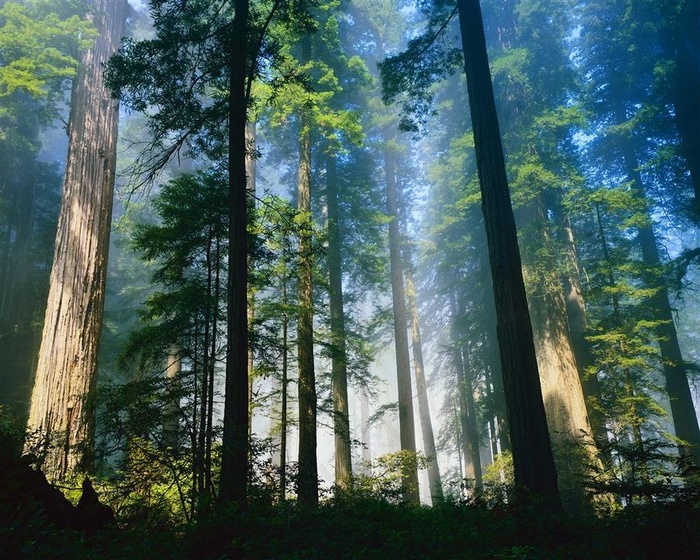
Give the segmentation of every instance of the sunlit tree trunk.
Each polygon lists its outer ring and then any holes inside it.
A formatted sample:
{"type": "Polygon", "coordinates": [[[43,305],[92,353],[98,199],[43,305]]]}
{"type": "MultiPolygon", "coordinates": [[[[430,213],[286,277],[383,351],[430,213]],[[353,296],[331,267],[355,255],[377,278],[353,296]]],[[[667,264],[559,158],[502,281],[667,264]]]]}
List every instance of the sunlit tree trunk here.
{"type": "Polygon", "coordinates": [[[229,141],[228,152],[229,174],[229,242],[227,341],[225,393],[219,499],[222,505],[233,503],[245,505],[247,501],[249,431],[247,289],[248,278],[247,247],[246,129],[247,115],[246,75],[249,64],[250,49],[247,41],[249,20],[249,0],[234,0],[235,13],[231,35],[229,70],[230,79],[229,106],[229,141]]]}
{"type": "Polygon", "coordinates": [[[93,459],[94,410],[90,402],[96,383],[98,350],[103,313],[107,262],[115,174],[118,115],[116,104],[103,84],[103,64],[119,46],[126,16],[127,0],[95,0],[89,16],[99,32],[93,47],[81,54],[79,67],[73,87],[69,128],[69,148],[44,327],[29,414],[28,428],[51,440],[43,467],[49,478],[61,478],[71,471],[90,471],[93,459]]]}
{"type": "Polygon", "coordinates": [[[425,454],[430,460],[428,467],[428,476],[431,498],[433,504],[442,502],[444,498],[435,442],[429,403],[420,331],[419,316],[415,287],[411,265],[407,264],[405,268],[406,284],[406,290],[411,318],[411,332],[414,367],[419,414],[425,454]]]}
{"type": "Polygon", "coordinates": [[[512,446],[516,484],[538,495],[553,508],[559,507],[559,495],[557,479],[546,420],[522,271],[516,231],[512,210],[486,48],[480,4],[478,0],[458,0],[458,9],[478,169],[494,290],[499,345],[512,446]]]}
{"type": "Polygon", "coordinates": [[[337,181],[335,156],[330,155],[327,160],[327,175],[326,179],[328,219],[328,257],[329,279],[330,319],[332,354],[332,389],[335,447],[335,483],[339,490],[347,490],[351,487],[352,475],[351,450],[347,381],[347,365],[345,323],[343,306],[341,246],[342,238],[340,227],[339,197],[337,181]]]}
{"type": "MultiPolygon", "coordinates": [[[[398,205],[394,147],[388,143],[384,150],[388,213],[390,219],[389,228],[389,243],[393,310],[398,392],[400,439],[401,449],[412,453],[416,452],[415,432],[411,380],[404,284],[398,216],[398,205]]],[[[412,503],[420,503],[417,468],[413,468],[405,474],[403,482],[404,499],[412,503]]]]}
{"type": "MultiPolygon", "coordinates": [[[[594,364],[594,359],[590,343],[586,340],[587,322],[587,314],[583,294],[579,264],[573,230],[568,220],[561,215],[558,203],[555,208],[555,214],[559,223],[559,229],[565,249],[565,271],[562,275],[562,279],[569,336],[576,361],[593,438],[599,451],[607,447],[608,439],[608,433],[604,415],[599,405],[601,390],[597,375],[589,370],[594,364]]],[[[601,455],[601,459],[609,463],[611,457],[601,455]]]]}
{"type": "Polygon", "coordinates": [[[179,392],[181,382],[182,366],[182,361],[179,349],[176,345],[172,345],[168,351],[165,374],[166,380],[166,389],[170,396],[165,406],[165,419],[163,428],[165,441],[167,446],[173,449],[173,452],[177,454],[179,442],[179,429],[180,413],[179,400],[176,396],[179,392]]]}
{"type": "Polygon", "coordinates": [[[549,231],[549,222],[543,196],[539,195],[532,200],[519,212],[522,217],[521,236],[524,258],[524,272],[530,290],[529,305],[543,399],[558,473],[559,489],[568,509],[578,509],[588,502],[583,489],[583,482],[586,468],[597,460],[578,368],[571,342],[565,302],[558,261],[551,256],[558,252],[549,231]],[[538,255],[536,263],[533,255],[538,255]]]}

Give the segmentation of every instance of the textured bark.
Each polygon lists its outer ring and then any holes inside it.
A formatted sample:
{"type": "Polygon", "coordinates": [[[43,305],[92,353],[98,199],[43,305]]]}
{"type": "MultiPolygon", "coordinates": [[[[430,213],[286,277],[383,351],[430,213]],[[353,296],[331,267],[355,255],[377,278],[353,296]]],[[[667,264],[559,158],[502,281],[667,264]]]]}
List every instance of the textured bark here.
{"type": "Polygon", "coordinates": [[[327,163],[327,176],[328,244],[329,287],[331,339],[332,349],[332,390],[335,443],[335,483],[339,490],[349,490],[352,480],[351,445],[348,400],[346,340],[343,304],[342,273],[342,237],[340,229],[338,191],[335,156],[329,156],[327,163]]]}
{"type": "Polygon", "coordinates": [[[104,86],[102,65],[119,46],[127,8],[126,0],[95,0],[90,17],[99,32],[93,48],[82,53],[72,92],[68,155],[44,327],[29,414],[28,428],[51,442],[43,467],[49,479],[63,478],[69,471],[90,471],[92,467],[92,442],[94,430],[94,411],[88,402],[96,385],[98,348],[103,314],[107,261],[115,174],[118,115],[117,106],[104,86]]]}
{"type": "MultiPolygon", "coordinates": [[[[400,437],[401,449],[416,453],[416,447],[410,366],[404,284],[398,217],[398,203],[395,170],[395,155],[391,146],[387,146],[384,151],[387,194],[388,215],[391,220],[389,224],[389,241],[392,293],[398,393],[400,437]]],[[[419,493],[417,467],[404,475],[403,486],[404,499],[412,503],[420,503],[419,493]]]]}
{"type": "Polygon", "coordinates": [[[532,332],[521,268],[520,256],[505,169],[505,165],[486,49],[481,9],[478,0],[458,0],[459,18],[476,152],[477,166],[480,182],[496,308],[498,337],[513,454],[516,484],[540,496],[552,508],[559,508],[559,491],[542,397],[532,332]]]}
{"type": "Polygon", "coordinates": [[[525,276],[530,287],[530,312],[542,392],[558,474],[559,488],[568,509],[581,508],[587,501],[582,484],[586,468],[597,460],[578,368],[569,336],[569,329],[563,290],[556,260],[545,255],[554,254],[553,241],[549,233],[544,202],[541,196],[532,201],[521,211],[523,235],[521,239],[525,254],[524,263],[525,276]],[[536,262],[530,255],[539,255],[536,262]]]}
{"type": "MultiPolygon", "coordinates": [[[[590,343],[586,340],[587,320],[587,315],[581,283],[580,270],[573,230],[570,223],[560,215],[559,208],[555,209],[559,221],[565,246],[566,270],[562,277],[569,336],[578,369],[589,421],[592,432],[592,436],[599,450],[607,446],[608,434],[604,415],[597,404],[600,400],[600,385],[596,375],[587,373],[588,369],[594,365],[594,359],[590,343]]],[[[612,458],[600,456],[608,464],[612,458]]]]}
{"type": "Polygon", "coordinates": [[[228,149],[229,171],[229,253],[227,347],[225,392],[219,501],[223,505],[235,503],[245,506],[247,499],[249,431],[248,384],[247,265],[247,188],[246,165],[246,132],[247,112],[246,73],[250,51],[248,43],[249,0],[235,0],[235,13],[231,35],[229,73],[230,77],[228,149]]]}
{"type": "MultiPolygon", "coordinates": [[[[300,216],[299,249],[299,312],[297,332],[298,342],[298,394],[299,406],[298,499],[300,506],[315,507],[318,503],[317,443],[316,423],[317,407],[314,364],[313,315],[313,259],[311,209],[311,148],[309,116],[302,112],[299,142],[298,204],[300,216]]],[[[311,59],[310,38],[306,35],[302,40],[302,64],[311,59]]]]}
{"type": "Polygon", "coordinates": [[[412,269],[410,264],[405,268],[406,278],[406,289],[411,319],[411,331],[417,399],[425,454],[430,460],[428,467],[428,476],[431,498],[433,505],[442,502],[444,498],[430,411],[421,340],[418,308],[412,269]]]}

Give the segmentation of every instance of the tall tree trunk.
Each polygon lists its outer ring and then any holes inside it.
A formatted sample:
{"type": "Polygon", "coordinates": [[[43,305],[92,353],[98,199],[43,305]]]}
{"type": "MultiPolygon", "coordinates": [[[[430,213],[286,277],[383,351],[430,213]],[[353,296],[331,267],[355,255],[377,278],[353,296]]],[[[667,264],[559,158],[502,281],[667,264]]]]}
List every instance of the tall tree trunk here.
{"type": "Polygon", "coordinates": [[[601,455],[601,459],[610,465],[611,457],[602,453],[601,449],[606,449],[608,441],[608,433],[605,417],[599,405],[601,390],[597,375],[588,371],[594,364],[594,359],[590,343],[586,339],[586,332],[588,327],[586,310],[581,283],[580,269],[573,229],[568,219],[562,215],[560,203],[556,202],[555,207],[555,215],[560,225],[559,228],[565,248],[566,272],[562,274],[562,280],[569,335],[578,370],[593,438],[601,455]]]}
{"type": "Polygon", "coordinates": [[[119,46],[126,16],[127,0],[95,0],[90,17],[98,31],[98,36],[92,48],[82,53],[72,92],[68,155],[44,327],[27,427],[52,440],[43,467],[48,478],[62,478],[70,471],[90,471],[93,461],[94,410],[89,401],[96,385],[98,349],[102,322],[115,173],[118,114],[117,107],[103,83],[103,64],[119,46]]]}
{"type": "Polygon", "coordinates": [[[669,75],[671,83],[671,99],[674,105],[675,122],[681,139],[681,153],[685,157],[690,175],[694,196],[695,221],[700,221],[700,66],[697,61],[700,50],[700,35],[698,31],[700,24],[700,5],[697,1],[677,2],[666,1],[661,3],[665,10],[672,13],[665,34],[662,38],[666,56],[675,63],[669,75]]]}
{"type": "Polygon", "coordinates": [[[559,264],[553,257],[541,256],[534,262],[532,256],[536,254],[553,255],[560,250],[553,247],[554,241],[550,235],[544,196],[534,197],[519,213],[523,217],[521,244],[524,248],[525,260],[524,270],[531,293],[529,306],[542,392],[558,475],[560,493],[569,510],[577,510],[589,503],[582,485],[585,479],[586,469],[597,461],[596,453],[578,369],[571,343],[561,278],[558,272],[559,264]]]}
{"type": "Polygon", "coordinates": [[[528,308],[523,279],[516,230],[512,210],[486,48],[480,4],[478,0],[458,0],[459,18],[475,144],[476,155],[493,282],[499,344],[510,430],[516,484],[538,495],[552,508],[560,508],[557,478],[546,420],[528,308]]]}
{"type": "Polygon", "coordinates": [[[467,437],[473,463],[473,472],[476,488],[481,488],[483,477],[481,462],[479,434],[474,394],[474,386],[472,382],[472,376],[468,358],[469,355],[467,347],[461,347],[462,361],[461,377],[459,381],[460,386],[464,387],[464,392],[466,408],[465,413],[467,425],[467,437]]]}
{"type": "MultiPolygon", "coordinates": [[[[246,122],[246,164],[247,190],[251,197],[251,206],[255,207],[257,198],[256,195],[256,122],[246,122]]],[[[249,342],[248,351],[248,363],[247,363],[249,386],[249,393],[248,398],[250,419],[253,415],[254,401],[254,352],[251,344],[249,342]]],[[[248,289],[247,320],[249,325],[253,324],[255,313],[255,287],[249,284],[248,289]]],[[[252,437],[252,421],[250,421],[248,427],[249,437],[252,437]]],[[[249,269],[253,268],[252,256],[249,254],[249,269]]]]}
{"type": "MultiPolygon", "coordinates": [[[[415,433],[408,339],[404,284],[398,216],[398,204],[395,165],[395,155],[393,146],[387,145],[384,150],[387,193],[388,216],[391,220],[389,224],[389,243],[395,342],[398,394],[400,438],[401,449],[412,453],[416,453],[415,433]]],[[[410,503],[420,503],[417,468],[412,468],[406,472],[402,483],[404,499],[410,503]]],[[[385,134],[385,143],[390,144],[387,137],[385,134]]]]}
{"type": "MultiPolygon", "coordinates": [[[[317,440],[316,426],[317,406],[315,382],[313,324],[313,260],[311,204],[311,160],[310,117],[304,111],[301,116],[301,127],[299,139],[298,208],[300,216],[299,241],[299,302],[298,337],[298,393],[299,407],[298,496],[299,504],[308,507],[315,507],[318,503],[317,440]]],[[[301,64],[309,61],[311,57],[310,39],[307,34],[302,40],[302,49],[301,64]]]]}
{"type": "Polygon", "coordinates": [[[428,476],[431,498],[433,505],[443,502],[444,498],[429,404],[422,348],[422,342],[420,333],[419,314],[412,268],[410,264],[405,267],[406,283],[406,290],[411,318],[411,330],[414,367],[419,414],[425,454],[430,460],[428,467],[428,476]]]}
{"type": "Polygon", "coordinates": [[[247,250],[246,126],[247,115],[246,73],[250,63],[250,51],[247,38],[249,22],[249,0],[235,0],[235,13],[231,35],[229,69],[230,80],[229,105],[229,144],[228,149],[229,171],[229,240],[228,306],[226,373],[219,502],[224,506],[235,502],[245,507],[247,500],[249,430],[248,371],[247,281],[248,277],[247,250]]]}
{"type": "Polygon", "coordinates": [[[287,312],[287,279],[285,271],[281,280],[282,288],[282,304],[283,308],[282,317],[282,370],[280,436],[280,485],[279,494],[280,502],[284,502],[286,498],[287,475],[286,471],[288,431],[288,367],[289,357],[288,332],[289,320],[287,312]]]}
{"type": "MultiPolygon", "coordinates": [[[[700,429],[688,381],[686,367],[680,348],[667,288],[662,273],[662,264],[652,223],[651,213],[647,205],[646,209],[647,225],[638,227],[638,239],[642,253],[643,262],[651,271],[652,277],[646,280],[649,287],[656,289],[655,295],[650,298],[652,307],[651,311],[654,318],[662,323],[656,327],[656,336],[659,344],[667,392],[669,397],[673,421],[676,437],[680,439],[679,452],[682,457],[693,462],[696,467],[700,467],[700,429]]],[[[623,156],[627,174],[632,181],[632,188],[643,201],[647,199],[642,179],[636,164],[636,159],[631,146],[627,143],[623,148],[623,156]]]]}
{"type": "Polygon", "coordinates": [[[457,320],[459,312],[457,303],[454,294],[450,295],[451,335],[453,347],[454,365],[456,374],[458,399],[462,435],[461,442],[464,459],[464,471],[466,478],[474,480],[476,488],[480,488],[482,484],[482,477],[478,433],[474,407],[473,390],[468,376],[467,367],[465,363],[465,354],[462,347],[463,343],[457,331],[457,320]]]}
{"type": "Polygon", "coordinates": [[[371,475],[371,462],[372,458],[371,439],[371,427],[369,422],[370,418],[369,411],[369,397],[366,391],[361,391],[360,397],[361,407],[362,444],[363,444],[362,452],[363,472],[367,475],[371,475]]]}
{"type": "Polygon", "coordinates": [[[340,491],[350,489],[352,479],[351,446],[348,401],[346,339],[343,303],[342,278],[342,237],[340,229],[339,195],[337,181],[335,156],[330,155],[327,162],[328,248],[330,319],[332,355],[332,390],[335,445],[335,484],[340,491]]]}

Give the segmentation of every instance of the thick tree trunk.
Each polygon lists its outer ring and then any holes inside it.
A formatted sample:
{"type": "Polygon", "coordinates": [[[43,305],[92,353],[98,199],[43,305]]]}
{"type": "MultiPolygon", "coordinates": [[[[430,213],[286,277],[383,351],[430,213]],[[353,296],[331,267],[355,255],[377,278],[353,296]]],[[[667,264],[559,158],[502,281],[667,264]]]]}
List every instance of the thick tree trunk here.
{"type": "Polygon", "coordinates": [[[250,50],[247,39],[249,20],[249,0],[236,0],[230,48],[229,139],[228,154],[229,168],[229,239],[228,308],[226,373],[219,502],[225,506],[235,502],[245,507],[247,500],[249,430],[247,290],[248,271],[247,266],[247,188],[246,165],[246,129],[247,115],[246,72],[249,65],[250,50]]]}
{"type": "MultiPolygon", "coordinates": [[[[317,443],[316,423],[317,409],[314,361],[313,314],[313,260],[311,204],[311,145],[309,116],[302,112],[299,142],[298,202],[298,210],[300,215],[299,250],[299,296],[298,341],[298,394],[299,406],[298,499],[300,506],[315,507],[318,503],[317,443]]],[[[302,64],[311,58],[310,38],[306,35],[302,40],[302,64]]]]}
{"type": "MultiPolygon", "coordinates": [[[[581,283],[580,270],[573,230],[568,220],[561,215],[559,204],[555,210],[565,246],[566,273],[562,274],[562,281],[568,326],[569,337],[576,361],[593,438],[599,451],[607,446],[608,440],[608,433],[605,417],[599,405],[601,390],[597,375],[588,371],[594,364],[594,359],[590,343],[586,340],[587,322],[587,315],[581,283]]],[[[601,455],[601,459],[610,464],[611,457],[601,455]]]]}
{"type": "MultiPolygon", "coordinates": [[[[563,499],[570,510],[578,509],[588,503],[582,486],[586,469],[597,460],[578,368],[570,340],[565,301],[557,261],[544,256],[536,263],[526,257],[524,271],[530,290],[530,313],[542,392],[558,475],[559,487],[563,499]]],[[[521,243],[525,255],[554,254],[543,197],[534,198],[520,213],[523,218],[521,243]]]]}
{"type": "Polygon", "coordinates": [[[43,469],[49,478],[61,478],[71,471],[88,472],[92,467],[93,456],[94,411],[89,402],[96,384],[98,350],[103,314],[107,261],[115,174],[118,110],[103,83],[103,64],[119,46],[125,20],[127,5],[126,0],[95,0],[91,17],[99,33],[94,46],[82,54],[72,93],[68,155],[44,327],[27,427],[50,441],[43,469]]]}
{"type": "MultiPolygon", "coordinates": [[[[389,243],[395,342],[398,392],[400,439],[401,449],[416,453],[414,418],[410,368],[404,284],[398,217],[398,204],[395,165],[395,156],[392,146],[388,145],[384,150],[387,193],[388,215],[391,220],[389,224],[389,243]]],[[[415,504],[420,502],[417,467],[405,474],[403,482],[404,499],[415,504]]]]}
{"type": "Polygon", "coordinates": [[[425,455],[429,458],[430,462],[428,466],[428,476],[431,498],[433,505],[442,502],[444,498],[435,442],[430,411],[421,340],[418,308],[412,269],[410,263],[405,267],[406,277],[406,289],[411,317],[411,330],[414,365],[419,414],[425,455]]]}
{"type": "Polygon", "coordinates": [[[339,195],[337,181],[335,156],[329,156],[327,162],[327,177],[328,241],[329,291],[330,305],[330,319],[332,354],[332,390],[335,444],[335,483],[338,489],[342,491],[350,488],[352,480],[351,448],[347,379],[347,363],[342,283],[342,237],[340,229],[339,195]]]}
{"type": "Polygon", "coordinates": [[[513,455],[516,484],[538,495],[552,508],[559,508],[559,494],[556,474],[544,409],[529,314],[522,273],[516,230],[512,210],[486,48],[481,10],[478,0],[458,0],[459,17],[478,169],[496,305],[497,328],[513,455]]]}

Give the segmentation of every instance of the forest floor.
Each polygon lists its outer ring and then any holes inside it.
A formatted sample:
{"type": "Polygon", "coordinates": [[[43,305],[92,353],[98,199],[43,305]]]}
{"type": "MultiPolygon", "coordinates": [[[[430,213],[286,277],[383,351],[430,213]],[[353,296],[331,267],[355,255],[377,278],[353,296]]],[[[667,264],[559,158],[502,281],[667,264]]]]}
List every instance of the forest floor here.
{"type": "Polygon", "coordinates": [[[233,511],[184,526],[177,526],[147,518],[122,522],[93,534],[87,534],[48,526],[37,516],[0,525],[0,559],[113,559],[134,560],[150,558],[165,559],[277,559],[281,560],[324,559],[604,559],[649,559],[670,560],[700,558],[700,503],[693,501],[637,506],[600,517],[537,513],[496,508],[492,509],[448,503],[434,508],[392,504],[379,499],[356,499],[348,501],[324,503],[315,510],[300,510],[293,506],[252,506],[246,513],[233,511]]]}

